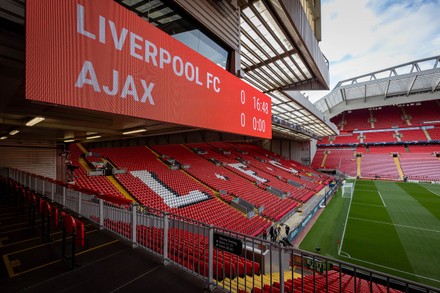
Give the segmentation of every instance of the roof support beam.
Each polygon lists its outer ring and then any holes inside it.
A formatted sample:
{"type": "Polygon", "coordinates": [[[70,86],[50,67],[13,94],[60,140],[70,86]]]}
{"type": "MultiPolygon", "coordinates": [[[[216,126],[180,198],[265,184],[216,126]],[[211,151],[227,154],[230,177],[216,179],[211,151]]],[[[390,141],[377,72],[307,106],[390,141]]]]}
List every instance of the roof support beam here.
{"type": "Polygon", "coordinates": [[[409,95],[411,91],[418,76],[419,75],[416,75],[411,82],[408,87],[407,91],[406,96],[410,96],[409,95]]]}
{"type": "Polygon", "coordinates": [[[331,114],[332,112],[332,108],[329,106],[328,101],[327,99],[324,99],[325,102],[329,113],[331,114]]]}
{"type": "Polygon", "coordinates": [[[364,103],[366,103],[367,97],[367,86],[365,83],[364,88],[364,103]]]}
{"type": "Polygon", "coordinates": [[[440,78],[438,78],[438,80],[434,82],[432,86],[432,90],[431,93],[433,93],[439,85],[440,83],[440,78]]]}
{"type": "Polygon", "coordinates": [[[388,80],[385,92],[384,93],[384,100],[388,99],[387,98],[387,96],[389,89],[391,80],[388,80]]]}
{"type": "Polygon", "coordinates": [[[340,90],[343,101],[345,101],[346,105],[348,105],[348,100],[347,102],[345,88],[341,88],[340,90]]]}
{"type": "MultiPolygon", "coordinates": [[[[258,12],[253,4],[248,7],[251,9],[255,16],[265,27],[266,29],[271,35],[274,40],[278,40],[278,44],[285,52],[287,49],[281,41],[279,41],[279,37],[275,34],[274,29],[258,12]]],[[[271,44],[254,24],[250,19],[248,19],[242,12],[241,16],[247,23],[252,29],[265,43],[274,53],[278,51],[274,48],[275,44],[271,44]]],[[[300,67],[297,63],[293,58],[292,55],[298,53],[296,49],[294,53],[293,50],[287,51],[292,54],[290,54],[278,60],[282,60],[286,57],[290,59],[293,64],[295,64],[296,69],[300,72],[303,78],[300,78],[293,70],[285,76],[290,79],[289,74],[295,76],[298,81],[302,80],[306,78],[306,76],[300,67]]],[[[284,71],[275,61],[274,65],[282,72],[284,71]]],[[[261,48],[261,44],[256,43],[256,48],[261,48]]],[[[263,53],[268,54],[264,49],[260,49],[263,53]]],[[[283,61],[283,62],[286,67],[290,67],[287,63],[283,61]]],[[[293,44],[291,44],[293,48],[297,47],[293,44]]],[[[268,59],[271,56],[267,55],[268,59]]],[[[253,38],[248,38],[251,40],[253,38]]]]}

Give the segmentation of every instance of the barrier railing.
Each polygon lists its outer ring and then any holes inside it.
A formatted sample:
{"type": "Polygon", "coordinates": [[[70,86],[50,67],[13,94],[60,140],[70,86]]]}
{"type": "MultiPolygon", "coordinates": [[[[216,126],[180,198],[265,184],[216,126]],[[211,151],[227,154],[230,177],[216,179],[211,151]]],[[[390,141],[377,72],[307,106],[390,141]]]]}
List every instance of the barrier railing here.
{"type": "Polygon", "coordinates": [[[440,292],[440,289],[413,282],[334,259],[327,258],[317,253],[306,252],[276,243],[216,227],[187,218],[157,210],[115,198],[106,198],[99,195],[95,195],[70,185],[9,168],[8,177],[37,195],[55,202],[85,218],[131,242],[133,246],[139,246],[154,254],[161,256],[164,263],[172,262],[187,271],[205,280],[210,288],[217,286],[231,292],[398,292],[440,292]]]}

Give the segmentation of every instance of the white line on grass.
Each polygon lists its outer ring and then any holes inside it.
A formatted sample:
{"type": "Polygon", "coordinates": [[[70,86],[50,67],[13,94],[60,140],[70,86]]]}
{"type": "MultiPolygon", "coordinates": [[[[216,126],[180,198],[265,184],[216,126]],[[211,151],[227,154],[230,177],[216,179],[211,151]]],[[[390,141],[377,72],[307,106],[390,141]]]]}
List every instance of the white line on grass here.
{"type": "Polygon", "coordinates": [[[364,203],[352,202],[352,204],[362,205],[376,207],[385,208],[383,207],[385,206],[381,205],[368,204],[364,203]]]}
{"type": "MultiPolygon", "coordinates": [[[[354,260],[372,265],[395,271],[406,274],[414,276],[425,279],[439,283],[440,283],[440,281],[436,279],[431,278],[404,271],[389,267],[374,263],[370,262],[355,258],[350,257],[351,260],[354,260]]],[[[343,257],[347,257],[342,255],[341,255],[343,257]]]]}
{"type": "Polygon", "coordinates": [[[378,193],[382,201],[384,207],[386,207],[386,205],[383,199],[383,197],[382,197],[380,192],[378,190],[378,193]]]}
{"type": "MultiPolygon", "coordinates": [[[[353,197],[352,195],[350,198],[349,208],[348,209],[346,218],[343,231],[341,238],[341,239],[338,251],[338,255],[340,255],[343,244],[343,242],[345,234],[346,228],[348,221],[351,205],[353,197]]],[[[354,194],[356,182],[356,179],[355,178],[353,185],[353,196],[354,194]]]]}
{"type": "Polygon", "coordinates": [[[440,194],[437,193],[431,190],[427,189],[429,191],[434,194],[438,196],[440,196],[440,194]]]}
{"type": "Polygon", "coordinates": [[[357,191],[360,192],[358,191],[365,192],[374,192],[375,194],[376,190],[372,189],[364,189],[358,188],[357,191]]]}
{"type": "Polygon", "coordinates": [[[372,220],[360,218],[354,217],[350,217],[350,219],[360,220],[363,221],[376,223],[390,225],[400,227],[413,229],[427,231],[431,232],[440,233],[440,230],[428,229],[419,227],[404,225],[397,224],[384,222],[372,220]]]}

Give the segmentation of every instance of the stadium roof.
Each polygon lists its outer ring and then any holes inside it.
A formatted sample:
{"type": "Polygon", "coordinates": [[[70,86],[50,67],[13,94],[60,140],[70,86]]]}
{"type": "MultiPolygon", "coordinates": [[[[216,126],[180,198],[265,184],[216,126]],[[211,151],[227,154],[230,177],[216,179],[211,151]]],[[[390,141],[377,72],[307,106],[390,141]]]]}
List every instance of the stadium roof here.
{"type": "MultiPolygon", "coordinates": [[[[304,24],[305,16],[302,8],[298,7],[293,11],[299,15],[292,17],[281,0],[257,0],[242,8],[241,17],[241,66],[243,73],[243,79],[271,97],[272,101],[272,113],[274,117],[290,122],[295,127],[289,128],[279,124],[273,127],[274,132],[289,136],[301,140],[331,135],[337,131],[333,125],[325,121],[323,115],[301,95],[294,92],[304,89],[328,89],[328,63],[319,48],[316,38],[310,38],[304,39],[303,36],[314,35],[307,20],[304,24]],[[303,31],[298,34],[298,28],[303,31]]],[[[274,123],[278,123],[275,118],[274,123]]]]}
{"type": "Polygon", "coordinates": [[[316,107],[329,118],[331,118],[346,110],[405,103],[419,101],[440,99],[440,55],[435,57],[427,58],[402,64],[339,82],[331,92],[319,100],[315,103],[316,107]]]}

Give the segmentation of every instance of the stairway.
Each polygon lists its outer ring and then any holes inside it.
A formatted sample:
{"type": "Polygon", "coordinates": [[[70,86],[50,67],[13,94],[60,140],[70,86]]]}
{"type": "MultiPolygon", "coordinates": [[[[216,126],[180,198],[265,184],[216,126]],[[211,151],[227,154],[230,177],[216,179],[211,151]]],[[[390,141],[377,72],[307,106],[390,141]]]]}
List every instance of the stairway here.
{"type": "Polygon", "coordinates": [[[90,169],[89,165],[86,160],[82,157],[80,157],[79,160],[79,162],[84,169],[86,170],[86,174],[90,174],[88,173],[90,170],[90,169]]]}
{"type": "Polygon", "coordinates": [[[87,150],[85,148],[81,143],[77,143],[77,146],[84,152],[82,153],[87,153],[87,150]]]}
{"type": "Polygon", "coordinates": [[[106,176],[106,177],[111,183],[111,184],[115,186],[116,188],[125,198],[130,200],[134,202],[137,202],[125,188],[119,183],[114,176],[106,176]]]}
{"type": "MultiPolygon", "coordinates": [[[[243,278],[238,276],[232,279],[226,278],[218,284],[220,288],[221,287],[226,289],[231,292],[238,292],[237,288],[240,290],[245,290],[250,293],[253,287],[262,288],[266,284],[271,285],[275,282],[279,282],[280,278],[279,272],[275,272],[271,274],[264,274],[251,276],[246,276],[243,278]]],[[[284,281],[289,280],[287,279],[292,279],[292,271],[288,271],[284,273],[284,281]]],[[[294,279],[301,278],[301,274],[294,272],[294,279]]]]}
{"type": "Polygon", "coordinates": [[[406,111],[405,107],[401,107],[403,120],[407,123],[408,126],[411,126],[412,125],[410,119],[410,115],[407,114],[406,111]]]}
{"type": "Polygon", "coordinates": [[[325,167],[325,165],[327,158],[328,154],[325,150],[324,155],[324,156],[321,163],[320,167],[323,168],[325,167]]]}
{"type": "Polygon", "coordinates": [[[425,129],[423,129],[423,131],[428,141],[431,141],[432,140],[427,130],[425,129]]]}
{"type": "Polygon", "coordinates": [[[404,176],[404,174],[401,166],[400,161],[398,157],[393,157],[394,162],[398,171],[400,179],[403,180],[404,176]]]}
{"type": "Polygon", "coordinates": [[[361,175],[361,165],[362,157],[358,157],[356,158],[357,164],[357,177],[360,177],[361,175]]]}

